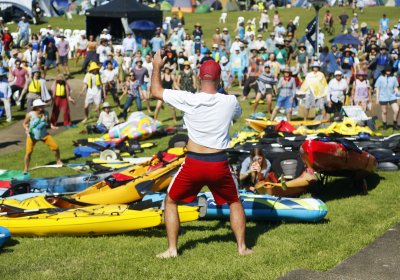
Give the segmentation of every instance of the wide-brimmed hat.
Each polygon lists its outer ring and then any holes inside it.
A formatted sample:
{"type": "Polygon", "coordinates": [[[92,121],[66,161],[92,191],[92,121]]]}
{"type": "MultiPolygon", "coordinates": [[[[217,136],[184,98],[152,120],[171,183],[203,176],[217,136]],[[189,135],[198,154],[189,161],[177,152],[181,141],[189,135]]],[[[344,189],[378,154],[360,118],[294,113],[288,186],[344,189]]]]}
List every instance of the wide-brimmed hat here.
{"type": "Polygon", "coordinates": [[[11,50],[11,55],[14,56],[12,55],[18,54],[18,50],[14,49],[11,50]]]}
{"type": "Polygon", "coordinates": [[[221,61],[220,59],[221,64],[222,62],[223,64],[228,62],[228,58],[226,56],[222,56],[221,61]]]}
{"type": "Polygon", "coordinates": [[[312,63],[311,68],[318,67],[316,68],[321,68],[320,64],[316,61],[312,63]]]}
{"type": "Polygon", "coordinates": [[[299,48],[306,48],[305,44],[304,43],[300,43],[298,47],[299,48]]]}
{"type": "Polygon", "coordinates": [[[135,64],[140,63],[138,62],[143,63],[143,60],[141,58],[137,58],[135,62],[135,64]]]}
{"type": "Polygon", "coordinates": [[[292,73],[292,72],[289,66],[286,66],[282,71],[283,73],[287,72],[285,73],[292,73]]]}
{"type": "Polygon", "coordinates": [[[265,51],[267,49],[264,47],[262,47],[258,50],[261,51],[265,51]]]}
{"type": "Polygon", "coordinates": [[[184,61],[183,65],[186,66],[190,66],[191,64],[191,62],[189,61],[184,61]]]}
{"type": "Polygon", "coordinates": [[[298,73],[298,71],[296,67],[294,66],[290,67],[290,68],[292,75],[297,75],[298,73]]]}
{"type": "Polygon", "coordinates": [[[359,76],[363,76],[363,77],[367,76],[367,73],[363,72],[359,72],[355,75],[358,77],[359,76]]]}
{"type": "Polygon", "coordinates": [[[110,108],[111,107],[109,101],[108,103],[107,101],[103,103],[102,106],[103,110],[105,108],[110,108]]]}
{"type": "Polygon", "coordinates": [[[339,70],[337,70],[334,72],[334,76],[342,75],[341,76],[344,74],[339,70]]]}
{"type": "Polygon", "coordinates": [[[91,62],[89,66],[89,67],[88,71],[91,72],[89,71],[99,70],[100,68],[96,62],[91,62]]]}
{"type": "Polygon", "coordinates": [[[212,48],[218,48],[219,47],[218,44],[214,44],[213,43],[212,48]]]}
{"type": "Polygon", "coordinates": [[[40,70],[37,66],[33,66],[31,70],[31,74],[33,75],[35,73],[39,72],[40,74],[40,70]]]}
{"type": "Polygon", "coordinates": [[[40,99],[37,99],[33,101],[32,108],[43,106],[44,106],[48,105],[40,99]]]}
{"type": "Polygon", "coordinates": [[[362,22],[360,25],[361,28],[363,28],[367,27],[367,23],[366,22],[362,22]]]}
{"type": "Polygon", "coordinates": [[[173,70],[173,68],[169,63],[165,63],[167,64],[164,64],[163,69],[165,70],[166,69],[173,70]]]}
{"type": "Polygon", "coordinates": [[[197,27],[201,27],[201,24],[198,22],[193,26],[197,27]]]}
{"type": "Polygon", "coordinates": [[[353,52],[350,48],[346,48],[344,51],[344,53],[348,52],[353,53],[353,52]]]}
{"type": "Polygon", "coordinates": [[[59,81],[65,81],[65,76],[61,73],[60,73],[56,75],[56,80],[59,81]]]}

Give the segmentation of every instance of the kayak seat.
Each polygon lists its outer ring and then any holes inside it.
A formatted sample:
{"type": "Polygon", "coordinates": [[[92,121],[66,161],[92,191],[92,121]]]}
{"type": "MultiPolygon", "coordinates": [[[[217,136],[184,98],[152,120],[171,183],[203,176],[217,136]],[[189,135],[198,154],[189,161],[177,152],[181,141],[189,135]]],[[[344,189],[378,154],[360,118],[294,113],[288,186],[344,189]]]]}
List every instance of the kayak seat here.
{"type": "Polygon", "coordinates": [[[305,168],[305,164],[297,154],[283,154],[282,156],[278,156],[277,158],[273,160],[272,165],[272,169],[276,174],[278,178],[283,175],[284,179],[289,180],[295,179],[295,178],[299,177],[304,170],[305,168]]]}
{"type": "Polygon", "coordinates": [[[106,184],[112,188],[115,188],[128,183],[134,180],[135,178],[132,176],[127,175],[120,173],[116,173],[111,175],[105,179],[106,184]]]}
{"type": "Polygon", "coordinates": [[[148,171],[152,171],[156,169],[160,168],[174,161],[178,158],[178,156],[174,154],[170,154],[165,152],[161,152],[159,153],[153,157],[152,161],[151,161],[153,164],[149,166],[148,171]]]}

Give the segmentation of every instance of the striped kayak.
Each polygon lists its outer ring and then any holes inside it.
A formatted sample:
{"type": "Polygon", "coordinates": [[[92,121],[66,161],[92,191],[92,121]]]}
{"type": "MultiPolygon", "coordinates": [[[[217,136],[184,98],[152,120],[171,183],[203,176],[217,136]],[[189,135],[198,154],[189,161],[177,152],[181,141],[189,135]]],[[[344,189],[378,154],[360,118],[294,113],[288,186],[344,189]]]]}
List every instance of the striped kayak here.
{"type": "Polygon", "coordinates": [[[71,197],[77,201],[92,204],[111,204],[130,203],[139,200],[149,191],[160,191],[168,187],[173,177],[180,167],[184,160],[181,154],[163,153],[160,159],[157,157],[146,163],[129,168],[119,173],[114,174],[104,180],[71,197]]]}
{"type": "Polygon", "coordinates": [[[0,226],[0,250],[3,247],[6,242],[10,239],[11,235],[10,231],[7,228],[0,226]]]}
{"type": "MultiPolygon", "coordinates": [[[[123,204],[101,205],[88,206],[72,209],[51,208],[33,209],[26,209],[18,208],[14,205],[3,205],[0,205],[0,216],[0,225],[8,228],[13,235],[26,236],[79,235],[92,235],[111,234],[127,232],[161,225],[163,222],[163,210],[150,208],[143,210],[132,210],[130,205],[123,204]]],[[[187,222],[196,220],[200,217],[199,207],[187,206],[179,206],[178,211],[181,222],[187,222]]],[[[34,207],[34,202],[29,205],[34,207]]]]}
{"type": "MultiPolygon", "coordinates": [[[[245,215],[248,220],[275,221],[304,222],[317,222],[322,220],[326,216],[328,212],[326,204],[319,199],[309,198],[291,198],[279,197],[268,195],[259,195],[244,191],[239,191],[240,197],[244,210],[245,215]]],[[[199,193],[199,197],[205,197],[207,200],[207,211],[204,217],[206,219],[227,219],[230,215],[230,207],[226,204],[217,206],[211,192],[199,193]]],[[[149,200],[153,201],[162,200],[166,197],[164,193],[147,194],[143,199],[144,201],[149,200]]]]}

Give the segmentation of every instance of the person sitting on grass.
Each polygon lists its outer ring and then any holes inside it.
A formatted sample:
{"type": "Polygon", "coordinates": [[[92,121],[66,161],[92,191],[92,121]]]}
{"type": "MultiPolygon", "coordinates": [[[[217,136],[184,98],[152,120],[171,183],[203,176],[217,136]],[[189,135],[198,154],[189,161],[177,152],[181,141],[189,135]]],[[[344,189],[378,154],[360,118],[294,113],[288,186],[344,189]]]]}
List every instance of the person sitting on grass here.
{"type": "Polygon", "coordinates": [[[64,127],[69,128],[73,127],[70,115],[69,102],[75,104],[75,100],[71,97],[70,92],[71,91],[68,82],[63,74],[58,74],[55,82],[52,84],[51,89],[53,96],[53,106],[51,118],[51,123],[53,128],[58,129],[57,125],[57,121],[61,110],[63,113],[64,123],[64,127]]]}
{"type": "Polygon", "coordinates": [[[115,111],[112,111],[109,102],[104,102],[102,106],[102,112],[101,112],[97,122],[96,125],[88,125],[87,128],[88,133],[106,133],[113,127],[117,124],[119,123],[119,121],[115,111]]]}
{"type": "Polygon", "coordinates": [[[28,172],[31,158],[35,144],[39,141],[43,142],[55,153],[56,163],[60,165],[64,164],[61,160],[59,147],[51,135],[47,131],[46,127],[48,123],[49,119],[48,114],[43,108],[47,105],[41,99],[37,99],[33,101],[32,107],[32,111],[26,114],[23,124],[27,137],[26,144],[26,149],[24,161],[24,172],[28,172]]]}
{"type": "Polygon", "coordinates": [[[283,71],[283,75],[278,82],[277,89],[279,93],[277,101],[276,106],[273,111],[271,117],[271,121],[273,121],[278,112],[282,107],[286,109],[287,122],[291,120],[292,110],[292,105],[295,97],[296,91],[296,86],[295,79],[291,75],[291,71],[289,67],[286,67],[283,71]]]}
{"type": "Polygon", "coordinates": [[[81,92],[79,96],[83,95],[86,92],[85,104],[84,109],[85,119],[81,122],[86,123],[89,116],[89,107],[91,104],[95,104],[97,114],[100,115],[100,111],[99,107],[103,96],[105,100],[105,95],[102,91],[102,81],[99,72],[100,68],[96,62],[91,62],[89,66],[88,72],[85,76],[83,82],[84,84],[81,92]]]}
{"type": "Polygon", "coordinates": [[[267,114],[271,114],[272,94],[273,96],[274,89],[276,82],[274,76],[271,72],[270,65],[268,64],[264,64],[264,72],[260,74],[255,82],[256,83],[258,84],[258,90],[253,107],[253,114],[255,113],[259,102],[262,98],[266,98],[267,114]]]}
{"type": "Polygon", "coordinates": [[[241,165],[240,176],[239,175],[240,183],[241,187],[253,192],[255,191],[255,187],[258,182],[263,181],[268,177],[268,173],[271,169],[271,164],[269,160],[265,158],[265,156],[262,150],[258,148],[254,148],[251,152],[251,155],[244,160],[241,165]]]}

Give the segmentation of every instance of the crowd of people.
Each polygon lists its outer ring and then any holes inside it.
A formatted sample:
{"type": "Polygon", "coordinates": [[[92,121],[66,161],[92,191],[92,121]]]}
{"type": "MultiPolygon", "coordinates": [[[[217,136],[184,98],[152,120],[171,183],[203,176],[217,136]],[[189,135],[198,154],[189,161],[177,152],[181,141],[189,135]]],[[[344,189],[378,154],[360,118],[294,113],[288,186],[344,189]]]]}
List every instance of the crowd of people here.
{"type": "MultiPolygon", "coordinates": [[[[231,88],[237,85],[243,100],[248,99],[254,91],[253,113],[257,112],[259,102],[265,98],[266,107],[264,111],[272,121],[283,108],[289,121],[296,107],[302,106],[304,119],[311,118],[310,110],[314,110],[326,118],[341,111],[342,105],[360,105],[365,112],[372,110],[374,95],[375,101],[381,108],[383,128],[387,128],[387,115],[389,107],[393,110],[393,128],[397,130],[398,104],[398,82],[400,74],[400,20],[394,23],[385,14],[379,19],[379,30],[371,29],[356,12],[350,17],[345,10],[338,15],[333,15],[328,9],[324,14],[322,27],[318,35],[318,51],[313,45],[316,36],[298,31],[298,19],[293,19],[284,24],[277,10],[273,12],[261,10],[258,22],[239,20],[235,29],[216,27],[213,34],[205,34],[200,23],[196,23],[193,27],[185,25],[182,15],[177,14],[165,19],[162,25],[155,30],[154,35],[149,37],[128,32],[119,45],[115,45],[115,41],[108,29],[104,29],[97,37],[93,34],[81,34],[76,46],[72,46],[62,30],[49,25],[38,34],[30,34],[30,23],[23,17],[17,26],[18,40],[12,38],[9,28],[0,20],[1,48],[0,75],[0,96],[5,109],[6,121],[12,122],[12,106],[19,106],[20,110],[32,111],[35,99],[51,103],[53,107],[48,120],[51,128],[57,129],[58,114],[63,113],[64,126],[72,127],[69,105],[75,101],[71,94],[69,63],[83,59],[81,71],[85,73],[82,90],[78,96],[85,95],[84,122],[88,121],[90,105],[94,105],[97,115],[100,116],[101,104],[106,101],[107,95],[111,95],[118,114],[116,122],[127,118],[129,110],[143,110],[142,102],[148,112],[157,120],[164,101],[158,100],[153,112],[150,103],[152,97],[150,91],[154,55],[158,50],[165,61],[161,76],[163,88],[180,90],[196,93],[200,87],[198,77],[200,68],[207,60],[213,60],[221,66],[221,80],[219,92],[224,93],[232,92],[231,88]],[[325,34],[333,32],[334,27],[339,25],[344,33],[350,34],[358,40],[359,44],[338,45],[325,43],[325,34]],[[46,85],[47,71],[52,68],[56,69],[56,79],[48,89],[46,85]],[[276,97],[276,106],[272,109],[272,101],[276,97]]],[[[171,107],[172,119],[176,122],[176,110],[171,107]]],[[[110,128],[110,123],[105,127],[99,119],[97,127],[110,128]]],[[[111,105],[105,104],[106,112],[111,105]]]]}

